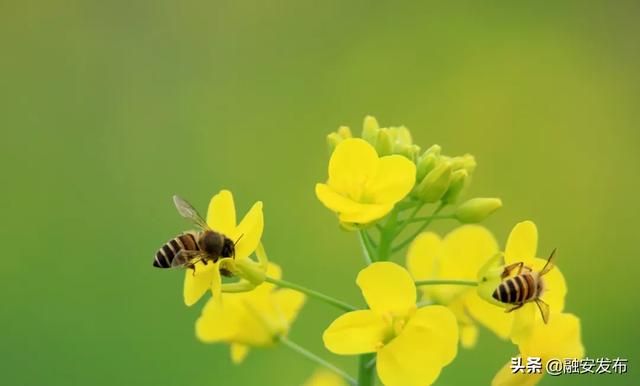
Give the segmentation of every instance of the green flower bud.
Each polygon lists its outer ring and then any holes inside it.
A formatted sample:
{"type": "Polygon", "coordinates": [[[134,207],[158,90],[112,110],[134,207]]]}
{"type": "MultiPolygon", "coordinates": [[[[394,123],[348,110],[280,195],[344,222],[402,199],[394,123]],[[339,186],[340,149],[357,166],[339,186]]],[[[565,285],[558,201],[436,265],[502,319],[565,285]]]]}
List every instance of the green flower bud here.
{"type": "Polygon", "coordinates": [[[470,175],[475,169],[477,164],[476,163],[474,156],[469,154],[465,154],[465,155],[452,158],[452,166],[453,170],[465,169],[470,175]]]}
{"type": "Polygon", "coordinates": [[[473,198],[458,206],[455,213],[455,217],[462,223],[477,223],[482,221],[502,206],[502,201],[498,198],[473,198]]]}
{"type": "Polygon", "coordinates": [[[441,149],[439,145],[434,145],[427,149],[424,153],[418,160],[417,165],[417,169],[416,180],[421,181],[436,165],[437,161],[440,156],[441,149]]]}
{"type": "Polygon", "coordinates": [[[450,162],[445,160],[437,163],[437,166],[426,175],[419,184],[416,190],[416,197],[417,197],[424,202],[435,202],[441,199],[448,189],[450,185],[452,171],[450,162]]]}
{"type": "Polygon", "coordinates": [[[420,147],[416,145],[397,145],[396,148],[395,153],[399,154],[404,156],[410,160],[415,163],[418,157],[418,155],[420,151],[420,147]]]}
{"type": "Polygon", "coordinates": [[[327,135],[327,143],[329,154],[330,155],[332,154],[335,148],[343,139],[338,133],[334,132],[333,132],[327,135]]]}
{"type": "Polygon", "coordinates": [[[376,118],[371,116],[367,116],[364,120],[362,132],[361,137],[375,147],[377,142],[378,134],[380,129],[376,118]]]}
{"type": "Polygon", "coordinates": [[[338,135],[344,139],[352,138],[352,134],[350,128],[347,126],[341,126],[337,131],[338,135]]]}
{"type": "Polygon", "coordinates": [[[376,148],[377,152],[379,156],[384,156],[389,155],[393,153],[393,141],[392,132],[388,129],[384,128],[379,130],[377,139],[376,148]]]}
{"type": "Polygon", "coordinates": [[[402,145],[409,146],[413,144],[412,137],[410,132],[405,126],[401,126],[396,128],[392,128],[397,134],[395,140],[397,144],[402,145]]]}
{"type": "Polygon", "coordinates": [[[459,169],[452,172],[451,183],[449,188],[443,197],[442,201],[447,204],[455,203],[459,197],[466,186],[468,181],[468,173],[466,169],[459,169]]]}

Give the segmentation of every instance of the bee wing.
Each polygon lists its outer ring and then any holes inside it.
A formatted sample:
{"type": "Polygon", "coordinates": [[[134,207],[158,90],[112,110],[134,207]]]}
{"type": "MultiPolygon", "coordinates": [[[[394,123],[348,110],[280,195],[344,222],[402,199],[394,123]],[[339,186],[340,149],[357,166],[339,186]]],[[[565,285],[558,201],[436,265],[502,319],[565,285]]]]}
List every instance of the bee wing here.
{"type": "Polygon", "coordinates": [[[542,270],[541,270],[539,275],[542,276],[549,272],[554,267],[553,260],[555,256],[556,252],[556,249],[554,249],[548,259],[545,265],[542,270]]]}
{"type": "Polygon", "coordinates": [[[541,313],[544,323],[547,324],[549,320],[550,309],[548,304],[540,299],[536,299],[535,301],[541,313]]]}
{"type": "Polygon", "coordinates": [[[176,195],[173,196],[174,203],[177,209],[181,216],[185,218],[190,220],[203,229],[208,230],[210,229],[206,222],[198,212],[187,201],[176,195]]]}
{"type": "Polygon", "coordinates": [[[207,256],[204,252],[200,251],[186,250],[180,250],[175,256],[171,263],[171,268],[181,268],[193,265],[207,256]]]}

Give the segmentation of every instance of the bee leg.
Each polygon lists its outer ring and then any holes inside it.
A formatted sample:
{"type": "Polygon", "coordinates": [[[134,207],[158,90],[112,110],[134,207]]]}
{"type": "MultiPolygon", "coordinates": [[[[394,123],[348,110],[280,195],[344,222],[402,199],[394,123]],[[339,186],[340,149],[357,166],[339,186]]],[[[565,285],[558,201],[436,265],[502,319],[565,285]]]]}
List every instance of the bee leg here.
{"type": "Polygon", "coordinates": [[[520,308],[524,305],[524,303],[520,303],[510,308],[505,310],[505,313],[509,313],[516,310],[520,308]]]}
{"type": "Polygon", "coordinates": [[[503,279],[509,276],[513,270],[517,268],[518,270],[518,275],[520,274],[523,268],[524,264],[523,262],[518,262],[520,263],[515,263],[507,266],[505,267],[501,276],[503,279]]]}
{"type": "Polygon", "coordinates": [[[202,261],[204,265],[207,265],[208,263],[209,262],[205,259],[200,260],[202,261]]]}

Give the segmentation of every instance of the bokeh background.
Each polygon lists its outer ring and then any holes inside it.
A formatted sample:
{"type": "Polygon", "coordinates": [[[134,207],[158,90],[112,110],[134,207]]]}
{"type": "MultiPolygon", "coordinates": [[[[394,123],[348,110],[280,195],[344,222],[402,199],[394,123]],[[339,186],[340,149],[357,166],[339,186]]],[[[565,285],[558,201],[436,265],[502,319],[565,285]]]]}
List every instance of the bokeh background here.
{"type": "MultiPolygon", "coordinates": [[[[284,267],[285,277],[361,305],[354,278],[362,263],[355,235],[339,230],[333,215],[321,206],[313,194],[314,183],[326,179],[325,135],[344,123],[359,130],[365,114],[375,115],[383,125],[407,125],[423,148],[438,142],[448,154],[474,153],[479,164],[469,196],[499,196],[506,206],[485,223],[502,243],[515,222],[530,218],[539,225],[541,256],[557,246],[561,267],[569,283],[567,310],[581,316],[588,356],[627,357],[630,362],[628,375],[546,377],[542,385],[630,385],[637,382],[640,336],[638,306],[638,195],[640,74],[638,2],[463,2],[459,3],[335,1],[24,1],[0,3],[0,100],[2,187],[0,191],[3,261],[0,267],[0,383],[10,385],[300,385],[316,367],[283,347],[252,351],[242,367],[231,365],[226,346],[200,344],[192,331],[203,302],[189,309],[181,302],[182,273],[152,269],[153,252],[166,240],[187,227],[172,205],[171,195],[178,192],[202,209],[221,187],[233,190],[240,211],[246,211],[255,200],[265,201],[266,228],[264,240],[272,259],[284,267]]],[[[440,385],[487,384],[500,366],[515,352],[512,346],[483,331],[476,349],[462,352],[440,377],[440,385]]],[[[355,370],[355,358],[337,358],[323,350],[320,333],[338,313],[332,307],[310,300],[291,333],[291,338],[350,370],[355,370]]],[[[441,221],[435,229],[446,233],[455,223],[441,221]]]]}

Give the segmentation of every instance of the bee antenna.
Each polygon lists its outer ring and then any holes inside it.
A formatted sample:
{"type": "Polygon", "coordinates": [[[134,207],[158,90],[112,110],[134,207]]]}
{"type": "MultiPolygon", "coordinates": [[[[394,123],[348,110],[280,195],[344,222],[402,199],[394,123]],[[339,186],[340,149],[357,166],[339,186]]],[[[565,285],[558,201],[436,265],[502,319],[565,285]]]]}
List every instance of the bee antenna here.
{"type": "Polygon", "coordinates": [[[234,243],[234,246],[237,245],[237,244],[243,236],[243,235],[242,233],[234,243]]]}

